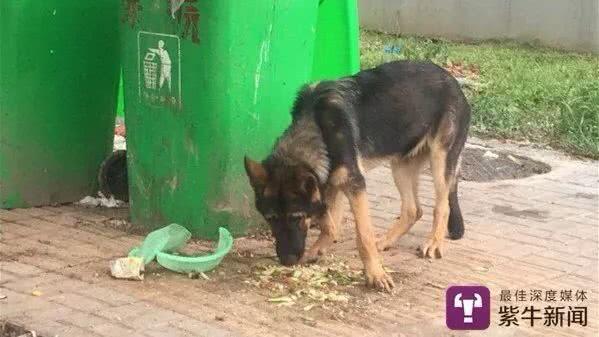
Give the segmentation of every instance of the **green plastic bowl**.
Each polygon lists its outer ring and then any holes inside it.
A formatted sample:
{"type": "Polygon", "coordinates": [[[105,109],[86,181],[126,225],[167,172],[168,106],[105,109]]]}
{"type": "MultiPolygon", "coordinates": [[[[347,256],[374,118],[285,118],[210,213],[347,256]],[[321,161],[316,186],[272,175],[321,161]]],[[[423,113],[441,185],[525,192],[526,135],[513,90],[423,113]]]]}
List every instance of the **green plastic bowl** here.
{"type": "Polygon", "coordinates": [[[176,224],[170,224],[170,225],[154,231],[147,235],[140,247],[135,247],[129,252],[129,256],[133,256],[143,258],[145,264],[150,263],[156,256],[160,252],[166,251],[167,252],[179,249],[187,243],[191,236],[191,233],[183,226],[176,224]]]}
{"type": "Polygon", "coordinates": [[[233,238],[229,231],[221,227],[219,229],[219,240],[215,250],[212,254],[199,256],[188,256],[176,255],[163,252],[157,252],[157,262],[162,266],[170,270],[181,273],[194,273],[205,272],[213,269],[218,266],[224,257],[231,249],[233,245],[233,238]]]}

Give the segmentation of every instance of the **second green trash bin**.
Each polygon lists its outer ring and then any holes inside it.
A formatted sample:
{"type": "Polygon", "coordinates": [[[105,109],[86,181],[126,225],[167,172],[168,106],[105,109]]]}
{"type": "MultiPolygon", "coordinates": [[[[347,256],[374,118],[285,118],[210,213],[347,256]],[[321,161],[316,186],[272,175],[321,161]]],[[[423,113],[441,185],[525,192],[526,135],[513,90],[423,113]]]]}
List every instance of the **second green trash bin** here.
{"type": "Polygon", "coordinates": [[[97,179],[99,166],[112,150],[119,67],[119,0],[90,1],[68,0],[2,0],[0,4],[0,208],[14,208],[38,206],[76,201],[97,191],[97,179]]]}

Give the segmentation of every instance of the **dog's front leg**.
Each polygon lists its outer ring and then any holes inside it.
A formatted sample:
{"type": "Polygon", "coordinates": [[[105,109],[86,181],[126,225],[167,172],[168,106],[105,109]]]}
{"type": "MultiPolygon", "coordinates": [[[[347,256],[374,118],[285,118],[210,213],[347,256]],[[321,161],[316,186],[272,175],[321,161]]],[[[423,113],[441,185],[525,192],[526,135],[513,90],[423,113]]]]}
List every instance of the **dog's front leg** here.
{"type": "Polygon", "coordinates": [[[394,283],[392,279],[384,270],[376,244],[376,241],[369,214],[367,197],[365,188],[349,188],[346,193],[349,200],[351,209],[355,219],[357,236],[357,244],[360,255],[364,265],[367,283],[370,286],[389,291],[394,287],[394,283]]]}
{"type": "Polygon", "coordinates": [[[342,193],[340,189],[334,186],[329,186],[325,194],[325,202],[327,206],[327,209],[325,213],[319,221],[320,229],[320,234],[317,240],[305,254],[300,262],[305,263],[312,263],[317,261],[320,256],[324,255],[330,246],[337,241],[338,227],[342,219],[343,213],[343,202],[342,193]]]}

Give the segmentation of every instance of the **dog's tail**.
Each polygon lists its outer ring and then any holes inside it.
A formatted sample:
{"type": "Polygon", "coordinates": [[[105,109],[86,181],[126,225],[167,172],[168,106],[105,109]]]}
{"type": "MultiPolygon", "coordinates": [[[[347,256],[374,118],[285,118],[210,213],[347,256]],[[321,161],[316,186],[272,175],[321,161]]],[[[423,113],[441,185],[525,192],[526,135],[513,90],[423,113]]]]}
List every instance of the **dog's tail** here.
{"type": "Polygon", "coordinates": [[[448,231],[450,239],[455,240],[462,238],[464,234],[465,230],[461,210],[458,202],[457,187],[457,181],[455,185],[449,196],[449,206],[450,210],[448,222],[448,231]]]}

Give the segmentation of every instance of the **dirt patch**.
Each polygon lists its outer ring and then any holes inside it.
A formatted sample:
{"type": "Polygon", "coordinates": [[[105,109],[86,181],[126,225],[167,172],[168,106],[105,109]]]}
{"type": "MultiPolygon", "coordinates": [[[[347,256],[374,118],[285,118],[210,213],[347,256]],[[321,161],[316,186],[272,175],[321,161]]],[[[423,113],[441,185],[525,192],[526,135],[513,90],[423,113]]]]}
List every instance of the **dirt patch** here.
{"type": "Polygon", "coordinates": [[[88,207],[76,204],[71,205],[77,209],[77,210],[96,215],[106,219],[94,221],[88,220],[80,220],[75,224],[74,228],[85,227],[103,227],[124,232],[128,234],[139,235],[147,235],[151,230],[150,228],[140,225],[131,223],[129,220],[129,207],[127,203],[122,207],[116,207],[112,208],[106,207],[88,207]]]}
{"type": "Polygon", "coordinates": [[[111,218],[101,222],[102,225],[109,228],[125,232],[129,234],[139,235],[143,236],[147,234],[152,231],[150,229],[141,225],[135,224],[123,219],[119,218],[111,218]]]}
{"type": "Polygon", "coordinates": [[[462,152],[461,173],[461,179],[467,181],[482,182],[486,182],[509,179],[517,179],[529,177],[534,175],[548,173],[551,169],[550,165],[526,157],[492,149],[467,148],[462,152]]]}
{"type": "Polygon", "coordinates": [[[274,242],[274,239],[269,228],[267,228],[267,225],[257,225],[247,229],[247,234],[244,236],[249,239],[254,239],[260,241],[265,241],[274,242]]]}
{"type": "Polygon", "coordinates": [[[598,199],[599,196],[595,194],[585,193],[579,192],[575,194],[574,197],[577,198],[587,199],[594,200],[598,199]]]}
{"type": "Polygon", "coordinates": [[[535,209],[529,209],[531,208],[519,210],[514,208],[510,205],[505,206],[497,205],[492,208],[493,212],[513,217],[522,218],[530,218],[542,220],[547,218],[548,212],[535,209]]]}
{"type": "Polygon", "coordinates": [[[32,336],[42,337],[42,336],[13,323],[1,321],[0,324],[0,337],[34,337],[32,336]]]}

